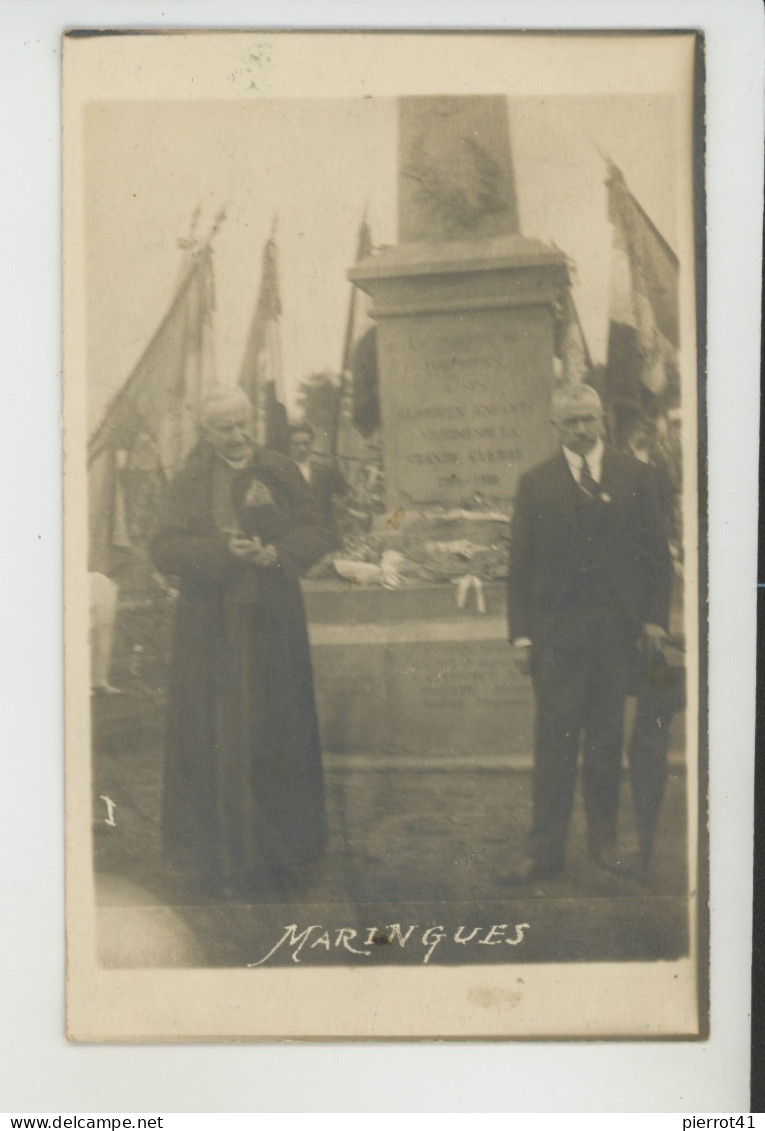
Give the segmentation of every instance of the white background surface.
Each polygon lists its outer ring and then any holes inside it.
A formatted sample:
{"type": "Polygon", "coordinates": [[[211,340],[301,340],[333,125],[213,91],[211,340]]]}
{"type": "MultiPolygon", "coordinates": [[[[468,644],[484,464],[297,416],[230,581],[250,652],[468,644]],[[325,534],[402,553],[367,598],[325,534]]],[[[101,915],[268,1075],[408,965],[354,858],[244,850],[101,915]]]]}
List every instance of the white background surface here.
{"type": "Polygon", "coordinates": [[[758,0],[642,3],[471,3],[471,26],[569,27],[573,16],[586,27],[695,27],[707,31],[708,121],[710,514],[711,518],[712,1038],[704,1043],[270,1046],[68,1046],[63,1037],[63,790],[61,666],[59,78],[61,30],[86,26],[358,26],[362,13],[365,26],[465,26],[465,5],[440,2],[369,4],[253,3],[131,0],[94,3],[0,0],[0,81],[2,85],[0,215],[2,510],[4,598],[0,615],[0,798],[2,802],[2,1012],[0,1110],[20,1112],[302,1111],[306,1112],[747,1111],[748,1057],[756,564],[756,484],[762,171],[762,11],[758,0]]]}

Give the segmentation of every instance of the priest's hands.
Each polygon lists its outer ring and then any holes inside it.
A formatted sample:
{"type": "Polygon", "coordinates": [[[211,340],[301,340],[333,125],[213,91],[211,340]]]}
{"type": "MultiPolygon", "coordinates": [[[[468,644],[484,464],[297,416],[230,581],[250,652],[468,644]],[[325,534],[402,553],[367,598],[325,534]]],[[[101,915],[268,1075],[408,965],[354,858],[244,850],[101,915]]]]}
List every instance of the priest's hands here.
{"type": "Polygon", "coordinates": [[[229,553],[236,559],[240,561],[246,561],[262,568],[275,568],[278,564],[278,553],[275,547],[270,544],[264,545],[258,537],[248,539],[240,535],[234,535],[229,539],[228,547],[229,553]]]}
{"type": "Polygon", "coordinates": [[[275,547],[271,544],[267,544],[257,551],[254,557],[255,564],[263,568],[275,568],[278,564],[278,553],[275,547]]]}

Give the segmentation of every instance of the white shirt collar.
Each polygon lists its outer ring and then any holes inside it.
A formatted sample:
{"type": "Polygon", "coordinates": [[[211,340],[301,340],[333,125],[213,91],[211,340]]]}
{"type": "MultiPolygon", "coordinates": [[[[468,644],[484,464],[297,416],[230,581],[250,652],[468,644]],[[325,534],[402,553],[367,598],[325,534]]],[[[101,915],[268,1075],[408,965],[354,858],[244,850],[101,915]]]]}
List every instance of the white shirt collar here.
{"type": "MultiPolygon", "coordinates": [[[[591,475],[597,483],[601,483],[604,451],[603,440],[599,437],[594,446],[587,454],[586,459],[591,475]]],[[[583,466],[583,457],[563,446],[562,450],[575,482],[580,483],[583,466]]]]}

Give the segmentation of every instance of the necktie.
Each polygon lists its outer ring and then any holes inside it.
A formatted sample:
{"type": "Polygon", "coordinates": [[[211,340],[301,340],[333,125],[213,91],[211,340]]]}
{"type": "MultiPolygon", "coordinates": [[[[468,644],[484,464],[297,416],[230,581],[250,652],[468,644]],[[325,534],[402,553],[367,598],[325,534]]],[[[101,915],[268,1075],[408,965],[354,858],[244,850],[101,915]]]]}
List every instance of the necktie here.
{"type": "Polygon", "coordinates": [[[582,490],[589,498],[594,499],[598,497],[599,493],[599,487],[590,470],[587,460],[583,456],[582,463],[581,476],[579,485],[582,490]]]}

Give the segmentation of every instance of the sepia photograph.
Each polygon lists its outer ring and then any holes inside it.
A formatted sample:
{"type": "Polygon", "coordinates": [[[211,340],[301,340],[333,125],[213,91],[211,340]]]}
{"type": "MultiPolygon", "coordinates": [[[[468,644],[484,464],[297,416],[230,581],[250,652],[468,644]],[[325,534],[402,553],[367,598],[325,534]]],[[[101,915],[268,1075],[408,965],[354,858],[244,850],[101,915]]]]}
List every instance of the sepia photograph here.
{"type": "Polygon", "coordinates": [[[445,34],[236,32],[71,32],[63,40],[66,803],[68,1032],[73,1041],[310,1038],[701,1039],[708,1033],[706,634],[704,39],[698,32],[445,34]]]}

